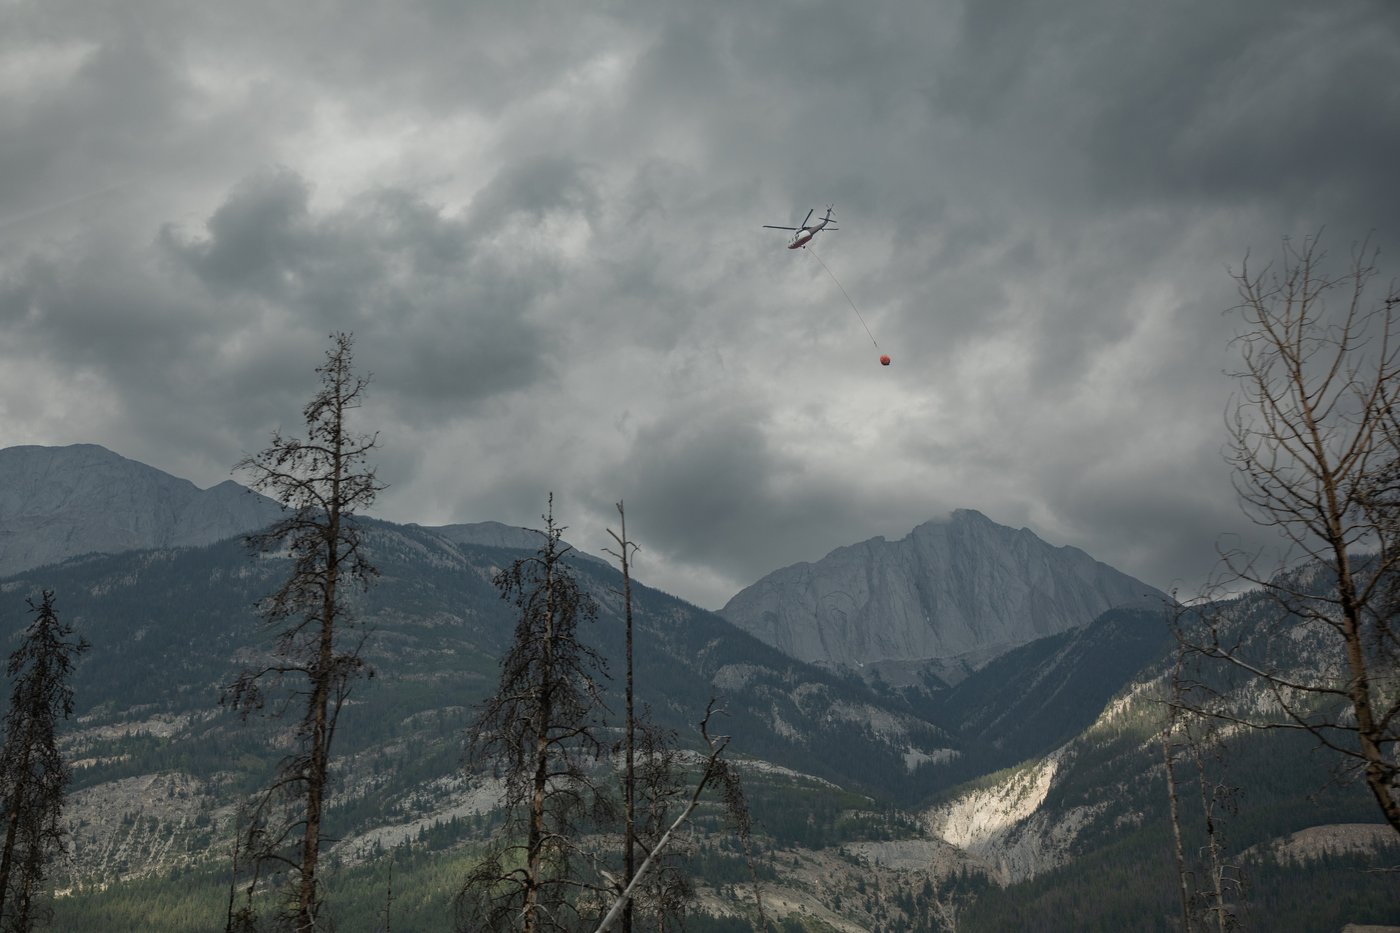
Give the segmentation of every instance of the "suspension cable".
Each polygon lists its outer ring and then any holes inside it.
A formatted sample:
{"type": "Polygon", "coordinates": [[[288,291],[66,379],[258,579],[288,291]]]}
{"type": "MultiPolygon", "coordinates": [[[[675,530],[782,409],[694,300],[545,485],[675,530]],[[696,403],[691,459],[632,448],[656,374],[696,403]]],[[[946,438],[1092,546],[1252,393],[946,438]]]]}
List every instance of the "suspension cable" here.
{"type": "Polygon", "coordinates": [[[809,244],[805,249],[815,258],[837,286],[845,297],[855,313],[862,326],[878,351],[879,346],[861,313],[850,296],[823,260],[809,244]]]}

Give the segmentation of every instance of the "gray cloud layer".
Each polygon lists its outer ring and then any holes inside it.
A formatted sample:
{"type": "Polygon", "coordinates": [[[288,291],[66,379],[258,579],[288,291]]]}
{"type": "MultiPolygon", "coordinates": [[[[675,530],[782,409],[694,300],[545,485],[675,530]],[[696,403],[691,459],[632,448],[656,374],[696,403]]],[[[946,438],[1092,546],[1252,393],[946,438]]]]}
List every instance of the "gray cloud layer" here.
{"type": "Polygon", "coordinates": [[[576,4],[94,4],[53,0],[9,6],[0,51],[0,444],[96,442],[209,486],[279,426],[293,429],[330,330],[355,330],[360,362],[375,378],[364,426],[383,434],[381,515],[400,520],[534,522],[552,488],[573,541],[598,551],[624,497],[647,580],[711,607],[764,572],[876,534],[897,535],[947,509],[967,506],[1087,551],[1158,586],[1193,585],[1211,571],[1217,536],[1247,531],[1221,460],[1234,295],[1226,267],[1321,228],[1336,257],[1368,234],[1394,276],[1400,194],[1392,169],[1400,150],[1400,12],[1389,2],[970,3],[576,4]],[[791,223],[832,202],[842,229],[815,242],[895,364],[884,370],[855,314],[815,260],[758,225],[791,223]]]}

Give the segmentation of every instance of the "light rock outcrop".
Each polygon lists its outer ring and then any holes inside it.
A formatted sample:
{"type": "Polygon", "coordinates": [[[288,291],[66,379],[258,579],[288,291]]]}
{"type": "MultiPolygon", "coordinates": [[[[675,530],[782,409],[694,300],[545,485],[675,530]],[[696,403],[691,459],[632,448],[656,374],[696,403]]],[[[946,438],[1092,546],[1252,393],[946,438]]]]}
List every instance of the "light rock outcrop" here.
{"type": "Polygon", "coordinates": [[[1083,825],[1104,808],[1082,806],[1052,811],[1043,807],[1066,755],[1064,748],[1032,765],[1008,772],[1004,777],[984,787],[971,789],[954,799],[923,814],[930,836],[960,849],[978,859],[1001,884],[1023,881],[1067,862],[1071,846],[1083,825]]]}
{"type": "Polygon", "coordinates": [[[1027,529],[1016,530],[997,524],[974,510],[957,510],[945,519],[925,523],[894,543],[881,537],[835,550],[817,563],[800,563],[775,572],[735,595],[719,613],[737,626],[800,660],[858,667],[872,662],[978,657],[983,661],[1028,641],[1088,624],[1109,608],[1162,604],[1166,597],[1149,586],[1098,561],[1074,547],[1052,547],[1027,529]]]}

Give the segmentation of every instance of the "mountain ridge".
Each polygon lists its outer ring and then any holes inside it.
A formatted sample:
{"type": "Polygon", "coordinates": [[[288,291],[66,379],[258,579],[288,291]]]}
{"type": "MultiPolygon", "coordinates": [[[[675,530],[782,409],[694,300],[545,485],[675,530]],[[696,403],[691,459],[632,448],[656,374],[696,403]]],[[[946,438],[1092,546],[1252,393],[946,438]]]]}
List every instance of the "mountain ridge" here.
{"type": "Polygon", "coordinates": [[[92,443],[57,447],[26,445],[0,449],[0,577],[89,553],[113,553],[159,547],[199,546],[255,530],[275,520],[282,513],[279,504],[229,479],[203,490],[193,483],[92,443]]]}
{"type": "Polygon", "coordinates": [[[1073,547],[1049,545],[1029,530],[1001,526],[975,510],[962,509],[916,526],[907,536],[891,543],[882,536],[834,550],[820,560],[779,569],[739,592],[718,612],[733,623],[800,660],[854,668],[885,661],[935,661],[973,655],[984,661],[1031,640],[1086,625],[1108,609],[1161,605],[1166,595],[1073,547]]]}
{"type": "MultiPolygon", "coordinates": [[[[259,530],[283,516],[279,503],[229,478],[203,490],[189,480],[94,444],[81,443],[62,446],[20,445],[0,449],[0,578],[86,554],[112,554],[157,548],[201,546],[259,530]]],[[[540,531],[492,521],[431,526],[408,524],[458,544],[533,550],[543,538],[540,531]]],[[[605,560],[575,549],[582,558],[605,565],[605,560]]]]}

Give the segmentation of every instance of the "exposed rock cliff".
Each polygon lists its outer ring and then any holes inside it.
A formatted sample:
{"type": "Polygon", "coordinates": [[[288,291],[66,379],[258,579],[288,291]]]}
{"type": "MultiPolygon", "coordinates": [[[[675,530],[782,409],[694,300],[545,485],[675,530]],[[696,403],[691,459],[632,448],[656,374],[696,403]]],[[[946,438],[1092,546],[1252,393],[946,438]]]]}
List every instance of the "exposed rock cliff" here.
{"type": "Polygon", "coordinates": [[[1065,753],[1063,749],[1034,764],[1012,771],[984,788],[972,789],[925,814],[925,822],[933,838],[958,847],[977,858],[1003,885],[1032,878],[1067,861],[1072,844],[1084,823],[1098,814],[1105,805],[1073,807],[1061,810],[1044,807],[1065,753]]]}
{"type": "Polygon", "coordinates": [[[960,510],[943,520],[926,522],[897,542],[878,538],[835,550],[817,563],[801,563],[775,572],[734,596],[720,613],[731,622],[798,659],[854,666],[875,662],[975,656],[982,661],[1030,640],[1088,624],[1107,609],[1123,606],[1161,605],[1165,595],[1071,547],[1051,547],[1027,529],[1016,530],[996,524],[976,511],[960,510]]]}
{"type": "Polygon", "coordinates": [[[64,447],[20,446],[0,450],[0,577],[89,552],[112,553],[143,548],[202,545],[266,526],[281,513],[276,503],[229,480],[203,491],[191,483],[96,446],[83,444],[64,447]]]}

